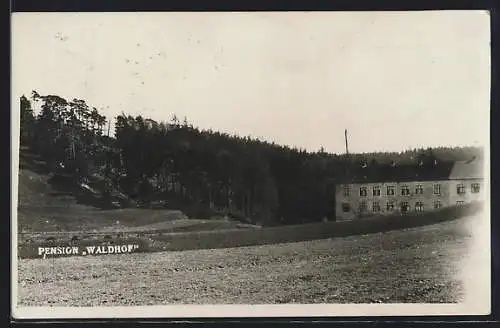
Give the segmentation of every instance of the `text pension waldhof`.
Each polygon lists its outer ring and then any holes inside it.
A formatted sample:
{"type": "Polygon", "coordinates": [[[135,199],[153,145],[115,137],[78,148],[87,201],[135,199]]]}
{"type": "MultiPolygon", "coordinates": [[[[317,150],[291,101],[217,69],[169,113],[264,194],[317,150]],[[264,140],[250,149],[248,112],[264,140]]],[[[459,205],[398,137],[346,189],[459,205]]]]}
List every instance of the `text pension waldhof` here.
{"type": "Polygon", "coordinates": [[[124,245],[110,245],[88,246],[83,247],[75,246],[68,246],[38,247],[38,255],[45,257],[49,255],[83,255],[81,256],[90,255],[120,254],[126,253],[130,253],[134,251],[139,248],[139,245],[133,244],[128,244],[124,245]]]}

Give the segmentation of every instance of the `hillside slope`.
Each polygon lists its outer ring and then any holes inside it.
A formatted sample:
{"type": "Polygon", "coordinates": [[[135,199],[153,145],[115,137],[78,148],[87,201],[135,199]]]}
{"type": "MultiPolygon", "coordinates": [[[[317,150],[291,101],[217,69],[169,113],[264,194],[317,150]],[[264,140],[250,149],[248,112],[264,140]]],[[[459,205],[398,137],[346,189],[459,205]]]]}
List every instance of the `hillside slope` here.
{"type": "Polygon", "coordinates": [[[103,229],[109,230],[111,226],[115,226],[119,229],[125,227],[155,224],[160,222],[186,218],[182,212],[174,210],[143,210],[134,208],[126,209],[103,210],[97,207],[81,203],[76,194],[79,190],[64,189],[58,188],[53,182],[53,175],[49,173],[46,163],[26,149],[21,149],[20,156],[20,166],[18,174],[18,232],[25,232],[37,231],[41,232],[58,231],[97,231],[103,229]]]}
{"type": "Polygon", "coordinates": [[[54,189],[50,182],[51,177],[46,166],[46,163],[37,156],[25,150],[21,150],[20,157],[20,164],[18,176],[18,206],[23,208],[28,207],[60,207],[73,206],[77,205],[76,199],[72,194],[59,191],[54,189]]]}
{"type": "Polygon", "coordinates": [[[188,218],[182,211],[175,209],[145,209],[135,208],[103,209],[90,205],[88,196],[83,202],[79,195],[82,191],[60,183],[56,184],[45,162],[24,147],[20,153],[20,166],[18,176],[18,212],[17,220],[19,233],[45,232],[76,233],[84,232],[89,233],[134,232],[158,231],[167,232],[217,230],[241,228],[240,222],[219,218],[214,218],[207,220],[188,218]]]}

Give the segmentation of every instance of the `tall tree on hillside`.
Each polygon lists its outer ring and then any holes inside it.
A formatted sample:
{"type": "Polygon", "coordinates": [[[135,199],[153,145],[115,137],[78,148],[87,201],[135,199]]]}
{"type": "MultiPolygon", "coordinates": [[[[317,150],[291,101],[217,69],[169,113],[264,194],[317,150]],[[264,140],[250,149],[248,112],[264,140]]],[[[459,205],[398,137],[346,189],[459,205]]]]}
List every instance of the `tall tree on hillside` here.
{"type": "Polygon", "coordinates": [[[35,122],[35,118],[31,103],[23,94],[20,99],[20,141],[22,145],[28,145],[32,143],[34,135],[35,122]]]}
{"type": "Polygon", "coordinates": [[[49,163],[55,164],[60,161],[64,160],[64,156],[65,149],[58,148],[65,145],[59,139],[61,138],[64,125],[61,112],[66,103],[64,99],[56,96],[41,96],[39,97],[42,101],[42,109],[37,118],[37,121],[35,129],[36,145],[37,150],[47,159],[49,163]]]}

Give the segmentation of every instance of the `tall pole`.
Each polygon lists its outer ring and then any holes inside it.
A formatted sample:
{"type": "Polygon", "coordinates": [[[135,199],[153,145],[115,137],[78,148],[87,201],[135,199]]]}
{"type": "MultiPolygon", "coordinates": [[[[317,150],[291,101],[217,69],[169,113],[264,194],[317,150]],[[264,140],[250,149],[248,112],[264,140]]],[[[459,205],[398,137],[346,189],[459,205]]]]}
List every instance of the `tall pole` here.
{"type": "Polygon", "coordinates": [[[348,146],[348,140],[347,133],[347,129],[345,129],[345,139],[346,151],[346,155],[349,155],[348,146]]]}
{"type": "Polygon", "coordinates": [[[349,157],[348,142],[348,138],[347,129],[345,129],[345,145],[346,149],[345,162],[345,170],[344,175],[345,173],[344,179],[349,179],[349,170],[350,162],[349,157]]]}
{"type": "MultiPolygon", "coordinates": [[[[109,145],[105,144],[106,156],[106,164],[104,173],[105,183],[105,187],[104,194],[106,198],[106,202],[110,202],[110,195],[112,187],[111,184],[111,171],[110,173],[111,167],[110,169],[111,163],[111,158],[112,154],[109,145]]],[[[109,139],[111,118],[108,121],[107,138],[108,136],[109,139]]],[[[106,140],[106,143],[110,141],[106,140]]]]}

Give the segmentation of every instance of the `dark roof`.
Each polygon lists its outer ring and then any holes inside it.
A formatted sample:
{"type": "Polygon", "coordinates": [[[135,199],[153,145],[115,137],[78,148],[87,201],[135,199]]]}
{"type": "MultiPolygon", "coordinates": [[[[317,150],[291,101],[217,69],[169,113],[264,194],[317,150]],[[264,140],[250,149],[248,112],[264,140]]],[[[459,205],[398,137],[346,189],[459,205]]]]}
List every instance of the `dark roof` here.
{"type": "Polygon", "coordinates": [[[454,164],[453,162],[435,162],[422,164],[417,163],[407,164],[400,164],[394,163],[390,164],[362,165],[350,166],[347,170],[345,176],[346,178],[341,182],[348,183],[364,183],[387,182],[423,181],[441,180],[445,180],[449,178],[453,168],[454,164]]]}
{"type": "Polygon", "coordinates": [[[484,167],[483,166],[483,161],[474,159],[467,161],[457,161],[454,165],[449,178],[452,179],[474,179],[483,178],[484,167]]]}

